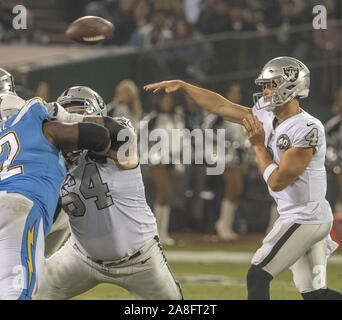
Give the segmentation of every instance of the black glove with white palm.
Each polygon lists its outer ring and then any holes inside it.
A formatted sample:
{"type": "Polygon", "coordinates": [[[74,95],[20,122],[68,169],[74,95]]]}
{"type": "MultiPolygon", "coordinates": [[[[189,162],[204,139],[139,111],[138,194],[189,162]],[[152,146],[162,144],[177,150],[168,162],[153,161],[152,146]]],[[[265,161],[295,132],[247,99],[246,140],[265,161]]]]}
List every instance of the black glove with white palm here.
{"type": "Polygon", "coordinates": [[[85,116],[75,113],[70,113],[63,107],[57,102],[53,102],[47,103],[45,102],[44,104],[48,111],[50,116],[50,120],[54,120],[62,122],[82,122],[84,117],[85,116]]]}

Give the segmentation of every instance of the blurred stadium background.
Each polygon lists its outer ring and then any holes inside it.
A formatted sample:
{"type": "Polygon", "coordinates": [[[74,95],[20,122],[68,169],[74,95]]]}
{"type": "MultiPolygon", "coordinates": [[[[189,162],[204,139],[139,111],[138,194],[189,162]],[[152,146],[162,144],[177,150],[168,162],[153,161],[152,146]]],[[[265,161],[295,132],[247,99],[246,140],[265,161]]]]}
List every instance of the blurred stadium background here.
{"type": "MultiPolygon", "coordinates": [[[[303,102],[302,107],[325,123],[342,114],[342,44],[340,37],[342,30],[342,2],[336,0],[85,0],[0,0],[0,66],[13,73],[19,95],[28,98],[39,95],[48,101],[54,101],[65,88],[75,85],[89,86],[100,94],[108,104],[110,115],[127,115],[138,128],[140,120],[147,119],[152,128],[156,126],[155,117],[167,111],[171,125],[187,128],[225,128],[227,133],[225,174],[209,177],[205,173],[206,165],[142,166],[147,198],[151,208],[159,198],[171,208],[169,231],[176,244],[165,248],[172,269],[181,282],[186,299],[246,299],[245,278],[251,256],[260,244],[265,233],[276,215],[272,207],[273,202],[259,173],[251,150],[239,131],[204,113],[191,101],[177,94],[167,101],[141,90],[144,84],[169,79],[182,79],[215,91],[245,105],[252,105],[252,93],[258,91],[254,81],[263,65],[274,56],[287,55],[301,59],[311,70],[311,96],[303,102]],[[97,47],[77,45],[66,38],[64,32],[72,21],[84,15],[97,15],[110,20],[116,27],[113,38],[97,47]],[[234,204],[234,215],[231,226],[235,241],[217,233],[215,226],[219,220],[225,198],[234,204]],[[11,11],[17,3],[27,7],[28,30],[14,30],[12,24],[15,14],[11,11]],[[328,17],[327,30],[314,30],[312,7],[320,4],[326,6],[328,17]],[[164,184],[164,192],[160,193],[160,184],[164,184]]],[[[327,161],[328,177],[328,199],[334,209],[336,219],[334,237],[341,242],[340,203],[342,199],[341,149],[339,144],[342,139],[335,136],[330,142],[327,161]]],[[[288,272],[284,272],[272,286],[272,299],[300,299],[288,272]]],[[[103,285],[79,297],[83,299],[132,299],[124,290],[103,285]]],[[[336,289],[342,290],[342,256],[339,250],[332,256],[328,269],[328,283],[333,282],[336,289]]],[[[339,130],[329,127],[333,134],[339,130]]]]}

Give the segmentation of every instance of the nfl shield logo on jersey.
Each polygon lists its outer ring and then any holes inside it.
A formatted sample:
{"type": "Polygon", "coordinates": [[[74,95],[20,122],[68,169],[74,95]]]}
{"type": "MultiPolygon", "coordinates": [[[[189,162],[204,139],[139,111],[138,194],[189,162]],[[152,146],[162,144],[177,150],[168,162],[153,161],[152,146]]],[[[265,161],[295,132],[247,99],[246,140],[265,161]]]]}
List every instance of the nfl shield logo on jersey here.
{"type": "Polygon", "coordinates": [[[277,147],[282,150],[287,150],[290,146],[290,141],[289,137],[285,134],[281,134],[277,140],[277,147]]]}

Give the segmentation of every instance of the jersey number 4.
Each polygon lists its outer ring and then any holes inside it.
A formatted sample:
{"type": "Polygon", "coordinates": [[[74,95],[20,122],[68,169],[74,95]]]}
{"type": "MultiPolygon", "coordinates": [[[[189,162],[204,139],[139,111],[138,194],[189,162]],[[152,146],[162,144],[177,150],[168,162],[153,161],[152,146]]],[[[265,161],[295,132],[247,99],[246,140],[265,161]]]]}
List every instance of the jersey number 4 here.
{"type": "Polygon", "coordinates": [[[14,131],[10,131],[4,135],[0,138],[0,145],[1,149],[0,158],[4,155],[5,148],[7,145],[7,154],[5,160],[1,163],[0,170],[0,180],[4,180],[10,177],[24,173],[23,165],[19,165],[13,166],[12,165],[20,150],[20,144],[17,136],[14,131]]]}
{"type": "Polygon", "coordinates": [[[309,145],[312,147],[316,147],[318,144],[318,130],[317,128],[313,128],[305,137],[306,141],[309,141],[309,145]]]}
{"type": "MultiPolygon", "coordinates": [[[[96,198],[95,203],[98,210],[110,207],[113,203],[112,197],[107,195],[109,191],[107,183],[103,183],[99,172],[95,163],[89,163],[85,166],[80,187],[80,192],[85,199],[96,198]]],[[[72,215],[76,217],[84,216],[86,209],[85,205],[78,194],[73,192],[70,192],[62,198],[63,204],[63,208],[67,213],[72,215]]]]}

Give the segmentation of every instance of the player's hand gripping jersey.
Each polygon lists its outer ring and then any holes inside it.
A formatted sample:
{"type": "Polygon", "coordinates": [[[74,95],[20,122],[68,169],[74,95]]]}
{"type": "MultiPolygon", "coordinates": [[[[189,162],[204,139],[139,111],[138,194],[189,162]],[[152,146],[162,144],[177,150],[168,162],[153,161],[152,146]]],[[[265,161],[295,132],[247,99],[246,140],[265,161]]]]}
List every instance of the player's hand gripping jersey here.
{"type": "Polygon", "coordinates": [[[306,224],[304,223],[317,224],[332,221],[332,214],[330,206],[325,197],[327,188],[325,162],[326,144],[324,128],[321,122],[303,110],[300,114],[294,116],[277,125],[276,119],[273,113],[263,110],[258,110],[254,105],[253,112],[263,124],[265,132],[265,146],[268,150],[275,163],[279,165],[280,159],[283,153],[288,149],[292,147],[301,148],[308,148],[313,147],[315,150],[312,160],[303,173],[290,185],[280,192],[274,192],[269,187],[269,191],[277,203],[279,213],[281,218],[285,219],[289,219],[297,223],[306,224]]]}
{"type": "Polygon", "coordinates": [[[47,236],[52,224],[53,217],[50,213],[54,213],[57,204],[59,191],[62,182],[65,177],[66,171],[63,158],[61,152],[47,140],[43,133],[42,128],[43,123],[50,118],[47,110],[39,99],[31,99],[20,109],[18,113],[2,124],[0,130],[0,144],[1,148],[0,161],[1,165],[0,178],[0,190],[4,190],[8,193],[19,193],[25,196],[41,207],[43,214],[44,232],[47,236]]]}

